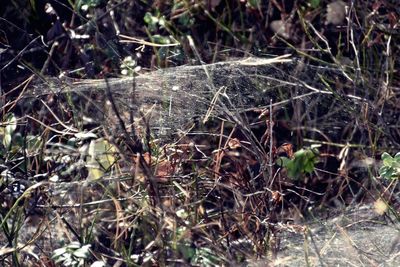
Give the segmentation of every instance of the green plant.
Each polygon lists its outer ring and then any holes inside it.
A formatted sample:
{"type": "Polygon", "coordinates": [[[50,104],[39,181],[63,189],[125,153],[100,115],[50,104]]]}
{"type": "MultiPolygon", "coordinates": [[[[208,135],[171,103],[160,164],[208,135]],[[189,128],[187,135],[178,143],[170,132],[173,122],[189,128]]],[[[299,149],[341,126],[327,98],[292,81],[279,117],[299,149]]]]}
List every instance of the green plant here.
{"type": "Polygon", "coordinates": [[[136,60],[131,57],[133,56],[128,56],[124,58],[120,65],[121,70],[121,74],[125,76],[132,76],[141,68],[137,66],[137,64],[136,60]]]}
{"type": "Polygon", "coordinates": [[[205,247],[200,247],[195,250],[195,253],[192,259],[191,263],[195,264],[199,264],[201,266],[215,266],[221,263],[221,260],[212,249],[205,247]]]}
{"type": "Polygon", "coordinates": [[[80,266],[84,266],[85,260],[88,258],[89,254],[90,244],[84,245],[82,245],[78,242],[73,242],[61,248],[55,250],[52,257],[55,261],[56,264],[62,263],[65,266],[71,266],[75,267],[80,266]]]}
{"type": "Polygon", "coordinates": [[[383,162],[383,166],[380,168],[379,173],[382,178],[389,180],[394,179],[398,179],[400,176],[400,152],[398,153],[393,157],[389,154],[385,152],[384,152],[381,157],[383,162]]]}
{"type": "Polygon", "coordinates": [[[3,127],[0,127],[0,137],[3,145],[8,151],[11,147],[12,139],[13,134],[17,127],[17,120],[14,114],[10,113],[6,115],[6,119],[5,121],[1,126],[3,127]]]}
{"type": "Polygon", "coordinates": [[[278,165],[283,167],[287,170],[287,174],[289,178],[296,180],[300,179],[305,173],[310,173],[314,171],[315,165],[318,161],[318,150],[314,148],[310,148],[306,149],[301,149],[294,153],[293,158],[281,157],[277,160],[278,165]]]}
{"type": "Polygon", "coordinates": [[[308,3],[309,6],[314,9],[319,7],[321,3],[320,2],[322,1],[318,0],[309,0],[308,3]]]}

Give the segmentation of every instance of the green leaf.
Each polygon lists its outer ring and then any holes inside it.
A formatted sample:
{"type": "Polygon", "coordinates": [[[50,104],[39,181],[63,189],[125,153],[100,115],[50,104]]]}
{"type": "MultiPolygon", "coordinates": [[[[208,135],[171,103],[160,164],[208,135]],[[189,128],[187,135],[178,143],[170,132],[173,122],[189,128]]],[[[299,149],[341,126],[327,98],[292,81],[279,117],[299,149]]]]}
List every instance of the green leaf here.
{"type": "Polygon", "coordinates": [[[178,249],[181,253],[184,258],[184,259],[189,260],[193,258],[195,254],[195,249],[191,247],[189,243],[185,242],[179,244],[178,249]]]}
{"type": "Polygon", "coordinates": [[[306,164],[304,168],[304,170],[306,173],[310,173],[313,172],[314,168],[314,166],[313,162],[309,162],[311,163],[306,164]]]}
{"type": "Polygon", "coordinates": [[[105,267],[107,266],[105,262],[101,261],[97,261],[93,262],[90,266],[91,267],[105,267]]]}
{"type": "Polygon", "coordinates": [[[253,9],[259,8],[260,4],[260,0],[248,0],[248,4],[253,8],[255,8],[253,9]]]}
{"type": "Polygon", "coordinates": [[[144,17],[144,22],[148,25],[148,29],[151,31],[153,31],[157,30],[157,24],[159,21],[158,17],[154,16],[149,12],[146,12],[145,16],[144,17]]]}
{"type": "Polygon", "coordinates": [[[68,249],[77,249],[81,247],[81,246],[80,242],[75,241],[73,242],[72,242],[69,244],[67,246],[68,249]]]}
{"type": "Polygon", "coordinates": [[[61,262],[63,262],[68,259],[65,257],[69,257],[67,256],[62,255],[62,256],[56,259],[55,258],[55,263],[58,264],[61,262]]]}
{"type": "Polygon", "coordinates": [[[382,178],[387,179],[396,179],[400,178],[400,153],[398,153],[393,157],[389,154],[387,152],[383,152],[381,156],[383,162],[383,166],[379,169],[379,173],[382,178]]]}
{"type": "Polygon", "coordinates": [[[379,171],[380,175],[384,177],[385,178],[390,178],[392,172],[390,167],[388,166],[382,166],[379,171]]]}
{"type": "Polygon", "coordinates": [[[168,37],[163,36],[156,34],[158,35],[153,35],[152,37],[154,42],[158,44],[170,44],[171,42],[170,38],[168,37]]]}
{"type": "Polygon", "coordinates": [[[381,155],[381,159],[383,160],[384,165],[390,164],[390,162],[394,159],[386,152],[385,152],[381,155]]]}
{"type": "Polygon", "coordinates": [[[35,152],[39,150],[42,146],[42,140],[40,136],[28,135],[26,139],[27,144],[27,148],[29,152],[35,152]]]}
{"type": "Polygon", "coordinates": [[[277,164],[287,169],[287,173],[289,178],[294,179],[298,179],[305,173],[311,173],[315,170],[315,165],[318,161],[318,150],[314,149],[300,149],[294,153],[293,159],[289,159],[285,157],[278,158],[277,164]]]}
{"type": "Polygon", "coordinates": [[[75,260],[73,260],[70,254],[66,254],[63,263],[66,266],[71,266],[75,265],[75,260]]]}
{"type": "Polygon", "coordinates": [[[11,144],[12,139],[11,135],[7,134],[5,135],[4,135],[3,139],[3,143],[4,147],[9,148],[11,144]]]}
{"type": "Polygon", "coordinates": [[[277,161],[277,164],[282,167],[287,167],[287,165],[290,161],[290,159],[286,157],[279,157],[277,161]]]}
{"type": "Polygon", "coordinates": [[[66,253],[67,249],[66,247],[64,247],[54,250],[52,257],[54,259],[59,258],[62,254],[66,253]]]}
{"type": "Polygon", "coordinates": [[[88,257],[89,253],[89,251],[90,245],[84,245],[84,246],[80,248],[73,252],[73,256],[80,258],[84,258],[84,259],[88,257]]]}
{"type": "Polygon", "coordinates": [[[13,113],[11,113],[7,115],[7,118],[6,123],[7,123],[6,127],[5,132],[12,135],[15,130],[16,130],[17,124],[17,120],[13,113]]]}
{"type": "Polygon", "coordinates": [[[189,13],[185,13],[180,16],[178,22],[179,20],[179,23],[185,27],[189,27],[194,24],[195,20],[191,17],[189,13]]]}
{"type": "Polygon", "coordinates": [[[3,143],[4,147],[6,147],[8,150],[11,146],[12,139],[15,129],[16,131],[17,125],[17,120],[13,113],[8,113],[7,116],[5,123],[6,125],[4,129],[3,143]]]}
{"type": "Polygon", "coordinates": [[[296,158],[303,157],[306,152],[304,149],[301,149],[299,150],[294,153],[294,157],[296,158]]]}
{"type": "Polygon", "coordinates": [[[310,7],[314,9],[319,7],[320,5],[320,0],[309,0],[309,3],[310,7]]]}

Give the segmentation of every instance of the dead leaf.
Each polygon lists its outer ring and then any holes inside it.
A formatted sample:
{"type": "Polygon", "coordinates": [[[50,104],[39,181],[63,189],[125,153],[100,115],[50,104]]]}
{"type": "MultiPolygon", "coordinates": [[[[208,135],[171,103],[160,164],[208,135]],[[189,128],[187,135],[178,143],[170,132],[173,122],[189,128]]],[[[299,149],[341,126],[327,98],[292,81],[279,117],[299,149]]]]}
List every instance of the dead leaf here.
{"type": "Polygon", "coordinates": [[[340,0],[331,3],[327,5],[327,15],[325,24],[327,25],[329,24],[338,25],[342,24],[345,19],[346,15],[346,5],[347,4],[340,0]]]}
{"type": "Polygon", "coordinates": [[[279,191],[272,191],[272,199],[274,203],[278,203],[282,201],[283,200],[282,195],[279,191]]]}
{"type": "Polygon", "coordinates": [[[231,149],[235,149],[241,147],[241,145],[240,141],[236,138],[233,138],[229,140],[228,143],[228,147],[231,149]]]}
{"type": "Polygon", "coordinates": [[[293,157],[293,145],[289,143],[285,143],[283,144],[277,149],[276,153],[278,154],[283,152],[284,153],[290,158],[292,159],[293,157]]]}
{"type": "Polygon", "coordinates": [[[286,39],[290,39],[289,31],[290,27],[290,24],[287,22],[280,20],[275,20],[270,23],[270,29],[276,34],[286,39]]]}
{"type": "Polygon", "coordinates": [[[169,178],[169,176],[173,175],[174,171],[174,167],[169,161],[165,160],[158,163],[156,167],[156,173],[155,175],[157,179],[157,181],[162,182],[168,182],[169,178]]]}
{"type": "MultiPolygon", "coordinates": [[[[175,170],[175,165],[166,159],[158,160],[152,157],[150,153],[146,152],[147,153],[142,154],[143,159],[145,164],[153,170],[154,170],[153,177],[157,182],[164,183],[169,182],[169,177],[174,174],[175,170]]],[[[133,159],[133,164],[131,168],[131,171],[135,178],[141,182],[146,182],[146,175],[140,166],[139,159],[139,155],[135,155],[132,159],[133,159]]]]}
{"type": "Polygon", "coordinates": [[[381,215],[386,214],[384,213],[386,212],[388,208],[387,204],[381,199],[379,199],[375,201],[374,206],[374,210],[377,214],[381,215]]]}

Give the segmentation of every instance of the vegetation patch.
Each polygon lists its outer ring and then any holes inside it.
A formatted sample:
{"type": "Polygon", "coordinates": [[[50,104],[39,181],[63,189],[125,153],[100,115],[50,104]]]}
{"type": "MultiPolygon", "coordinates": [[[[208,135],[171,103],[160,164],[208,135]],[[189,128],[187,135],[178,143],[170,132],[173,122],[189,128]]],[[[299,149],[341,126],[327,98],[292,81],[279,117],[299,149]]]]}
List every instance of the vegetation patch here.
{"type": "Polygon", "coordinates": [[[233,264],[255,265],[261,262],[276,266],[327,264],[398,264],[398,239],[394,238],[399,221],[400,130],[399,39],[399,9],[396,1],[337,1],[315,0],[293,1],[210,1],[30,0],[12,0],[0,7],[0,266],[163,266],[167,265],[222,266],[233,264]],[[372,237],[391,241],[379,250],[379,243],[366,238],[362,229],[369,229],[372,237]],[[350,252],[357,256],[335,260],[336,252],[350,252]],[[383,253],[369,253],[371,246],[383,253]]]}

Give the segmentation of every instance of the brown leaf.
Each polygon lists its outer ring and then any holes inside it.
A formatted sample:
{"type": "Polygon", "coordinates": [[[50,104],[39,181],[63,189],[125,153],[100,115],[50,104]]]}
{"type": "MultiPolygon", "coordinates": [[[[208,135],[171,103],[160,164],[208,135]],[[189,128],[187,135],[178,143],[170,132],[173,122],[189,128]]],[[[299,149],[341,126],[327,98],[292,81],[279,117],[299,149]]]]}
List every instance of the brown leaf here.
{"type": "Polygon", "coordinates": [[[228,143],[228,147],[231,149],[235,149],[241,147],[241,145],[240,141],[236,138],[233,138],[229,140],[228,143]]]}
{"type": "Polygon", "coordinates": [[[168,161],[161,161],[163,162],[159,162],[156,167],[156,177],[163,180],[167,179],[166,178],[174,173],[174,168],[170,162],[168,161]]]}
{"type": "Polygon", "coordinates": [[[276,153],[278,154],[283,152],[284,153],[290,158],[293,158],[293,145],[289,143],[285,143],[283,144],[277,149],[276,153]]]}
{"type": "Polygon", "coordinates": [[[272,200],[276,203],[277,203],[281,202],[283,198],[282,199],[282,194],[278,191],[272,191],[272,200]]]}

